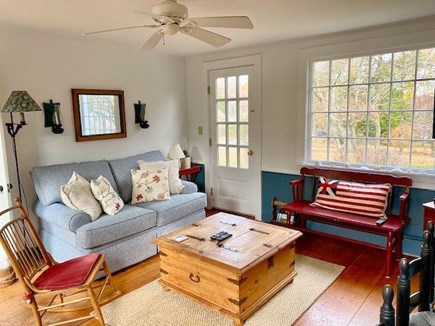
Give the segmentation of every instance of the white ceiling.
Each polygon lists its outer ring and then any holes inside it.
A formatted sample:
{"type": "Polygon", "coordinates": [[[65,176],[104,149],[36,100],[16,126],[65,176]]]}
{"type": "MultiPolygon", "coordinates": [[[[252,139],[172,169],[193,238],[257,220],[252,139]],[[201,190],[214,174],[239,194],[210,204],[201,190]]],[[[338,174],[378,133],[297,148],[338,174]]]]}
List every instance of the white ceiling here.
{"type": "MultiPolygon", "coordinates": [[[[246,30],[219,28],[207,28],[233,39],[230,43],[218,49],[180,33],[166,37],[166,44],[159,43],[153,51],[185,56],[276,41],[303,37],[389,23],[421,17],[435,15],[435,0],[258,0],[178,0],[189,8],[189,17],[223,16],[228,15],[245,15],[250,17],[254,25],[254,30],[246,30]]],[[[151,7],[160,3],[160,0],[0,0],[0,28],[34,31],[66,37],[83,38],[82,33],[107,29],[153,23],[150,17],[133,12],[137,10],[151,12],[151,7]]],[[[136,50],[156,30],[144,28],[86,36],[86,40],[105,43],[111,43],[132,51],[136,50]]]]}

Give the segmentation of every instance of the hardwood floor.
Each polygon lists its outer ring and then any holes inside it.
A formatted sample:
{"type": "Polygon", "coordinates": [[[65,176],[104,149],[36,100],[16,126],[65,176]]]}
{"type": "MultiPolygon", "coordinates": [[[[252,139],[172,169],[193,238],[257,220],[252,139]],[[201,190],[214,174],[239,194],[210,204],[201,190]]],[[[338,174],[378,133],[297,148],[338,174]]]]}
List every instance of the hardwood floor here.
{"type": "MultiPolygon", "coordinates": [[[[375,325],[378,321],[379,309],[382,302],[381,291],[384,284],[388,283],[395,284],[398,272],[398,264],[395,262],[392,278],[388,279],[383,278],[384,251],[364,247],[358,245],[318,236],[307,235],[298,240],[296,247],[298,253],[345,266],[345,270],[337,279],[300,318],[294,325],[335,325],[339,326],[346,325],[364,326],[369,325],[375,325]]],[[[33,316],[22,299],[21,286],[17,282],[8,288],[0,289],[0,326],[34,325],[33,316]]],[[[132,291],[158,278],[159,274],[159,264],[158,257],[156,256],[145,261],[119,272],[114,273],[114,280],[119,290],[124,294],[132,291]]],[[[45,320],[53,321],[58,319],[60,314],[51,313],[44,316],[45,320]]],[[[96,320],[79,323],[79,325],[97,325],[96,320]]]]}

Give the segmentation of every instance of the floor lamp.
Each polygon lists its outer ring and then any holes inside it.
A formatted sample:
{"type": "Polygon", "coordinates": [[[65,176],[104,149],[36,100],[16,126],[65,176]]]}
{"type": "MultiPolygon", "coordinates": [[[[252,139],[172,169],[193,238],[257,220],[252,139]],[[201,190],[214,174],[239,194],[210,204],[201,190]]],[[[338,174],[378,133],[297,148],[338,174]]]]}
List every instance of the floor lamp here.
{"type": "Polygon", "coordinates": [[[18,188],[19,197],[22,202],[21,187],[21,183],[19,170],[19,166],[16,143],[15,137],[20,129],[27,124],[25,120],[24,113],[34,111],[42,111],[38,105],[26,91],[13,91],[5,104],[0,112],[10,113],[11,122],[5,124],[7,128],[8,134],[12,137],[14,154],[16,169],[18,188]],[[20,113],[20,123],[14,123],[13,116],[14,111],[20,113]]]}

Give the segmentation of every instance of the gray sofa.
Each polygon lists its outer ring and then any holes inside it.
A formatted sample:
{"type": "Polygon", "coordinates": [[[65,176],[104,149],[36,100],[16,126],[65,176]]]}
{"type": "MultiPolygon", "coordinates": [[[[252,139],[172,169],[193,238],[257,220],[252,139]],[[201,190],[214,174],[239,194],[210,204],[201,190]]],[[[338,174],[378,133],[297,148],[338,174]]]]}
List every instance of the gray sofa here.
{"type": "Polygon", "coordinates": [[[142,203],[135,205],[130,205],[132,189],[131,170],[138,168],[138,160],[152,161],[166,160],[160,151],[152,151],[143,154],[109,161],[104,160],[36,167],[32,169],[31,174],[34,186],[38,199],[33,206],[34,212],[39,219],[39,232],[45,246],[57,261],[62,261],[93,252],[100,252],[104,253],[111,270],[113,272],[144,260],[157,253],[157,247],[151,242],[154,238],[199,220],[205,217],[206,195],[198,192],[195,184],[183,180],[184,188],[181,194],[171,195],[171,200],[142,203]],[[60,195],[60,187],[69,181],[74,170],[89,181],[102,175],[110,181],[114,189],[120,196],[126,205],[116,216],[110,216],[103,213],[96,221],[92,222],[90,216],[84,212],[72,209],[63,204],[60,195]]]}

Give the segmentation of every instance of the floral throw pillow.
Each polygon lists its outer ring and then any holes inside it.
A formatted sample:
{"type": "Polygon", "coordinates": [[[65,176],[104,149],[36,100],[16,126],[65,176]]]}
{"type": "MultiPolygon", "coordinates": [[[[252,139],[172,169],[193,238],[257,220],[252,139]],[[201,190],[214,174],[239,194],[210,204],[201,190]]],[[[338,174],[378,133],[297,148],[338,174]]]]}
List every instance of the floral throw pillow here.
{"type": "Polygon", "coordinates": [[[157,161],[147,161],[139,160],[138,163],[141,170],[153,171],[161,169],[167,167],[169,170],[169,174],[168,172],[170,194],[179,194],[183,190],[184,186],[179,176],[179,160],[157,161]]]}
{"type": "Polygon", "coordinates": [[[83,211],[91,216],[91,220],[94,221],[101,215],[102,209],[98,201],[94,197],[91,190],[90,183],[84,178],[74,171],[68,183],[61,187],[61,198],[65,205],[71,208],[83,211]]]}
{"type": "Polygon", "coordinates": [[[100,175],[97,180],[91,180],[90,184],[92,192],[94,196],[100,203],[104,212],[109,215],[114,215],[118,213],[124,206],[124,204],[122,200],[119,196],[114,190],[109,181],[104,177],[100,175]]]}
{"type": "Polygon", "coordinates": [[[143,202],[156,201],[165,200],[170,199],[169,184],[168,179],[168,168],[163,168],[154,171],[142,170],[132,170],[132,182],[133,186],[132,193],[132,199],[131,204],[135,204],[143,202]]]}

